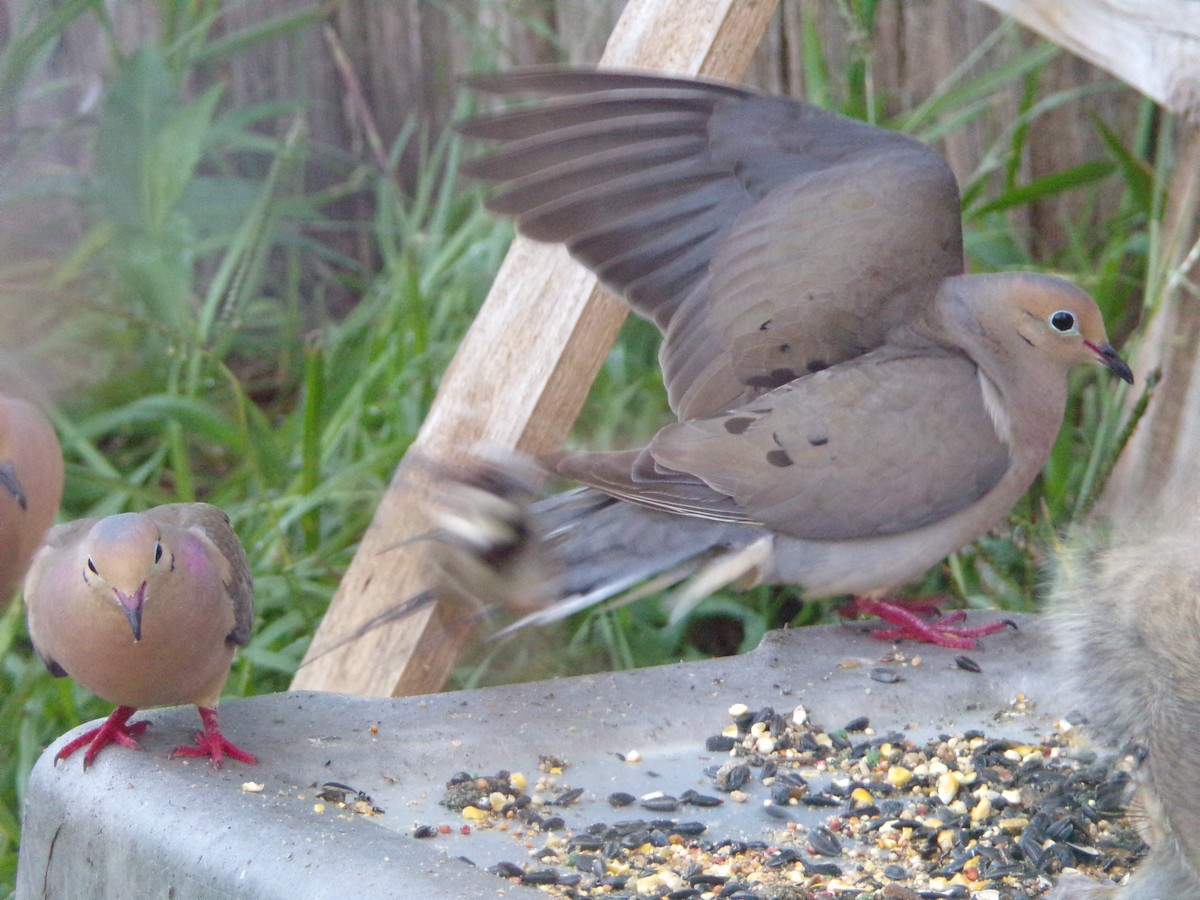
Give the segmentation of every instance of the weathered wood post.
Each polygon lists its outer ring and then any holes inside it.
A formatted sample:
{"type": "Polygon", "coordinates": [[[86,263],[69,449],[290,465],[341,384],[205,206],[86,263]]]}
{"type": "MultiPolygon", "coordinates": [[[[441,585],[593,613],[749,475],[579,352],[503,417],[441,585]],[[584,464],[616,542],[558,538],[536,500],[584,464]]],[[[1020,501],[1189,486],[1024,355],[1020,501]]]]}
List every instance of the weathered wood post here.
{"type": "MultiPolygon", "coordinates": [[[[557,448],[565,438],[624,319],[625,307],[598,287],[595,278],[557,246],[541,245],[519,238],[513,244],[485,302],[444,377],[431,411],[410,451],[399,467],[308,651],[312,662],[301,667],[291,687],[375,695],[406,695],[439,690],[455,660],[463,636],[444,629],[438,607],[429,606],[329,652],[324,651],[384,611],[427,588],[418,566],[421,544],[393,550],[396,544],[428,530],[416,507],[416,489],[424,477],[417,459],[452,460],[480,445],[539,453],[557,448]]],[[[636,67],[740,79],[776,8],[777,0],[629,0],[610,38],[601,63],[611,67],[636,67]]]]}

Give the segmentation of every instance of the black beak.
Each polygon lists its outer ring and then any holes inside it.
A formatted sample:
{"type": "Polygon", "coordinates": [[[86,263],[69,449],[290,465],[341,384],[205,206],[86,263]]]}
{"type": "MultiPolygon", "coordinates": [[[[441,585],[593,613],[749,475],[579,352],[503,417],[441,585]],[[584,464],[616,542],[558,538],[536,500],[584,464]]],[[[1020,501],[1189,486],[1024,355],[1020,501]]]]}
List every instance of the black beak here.
{"type": "Polygon", "coordinates": [[[0,486],[6,490],[15,498],[22,510],[27,510],[27,500],[11,461],[4,461],[0,466],[0,486]]]}
{"type": "Polygon", "coordinates": [[[1133,374],[1128,364],[1124,362],[1111,345],[1107,343],[1097,345],[1088,343],[1099,358],[1099,362],[1124,381],[1130,384],[1134,382],[1133,374]]]}
{"type": "Polygon", "coordinates": [[[134,641],[137,642],[141,640],[141,625],[142,611],[140,606],[126,609],[126,614],[134,637],[134,641]]]}
{"type": "Polygon", "coordinates": [[[129,622],[133,635],[135,643],[141,640],[141,628],[146,587],[144,582],[132,596],[127,595],[118,589],[114,589],[117,599],[129,622]]]}

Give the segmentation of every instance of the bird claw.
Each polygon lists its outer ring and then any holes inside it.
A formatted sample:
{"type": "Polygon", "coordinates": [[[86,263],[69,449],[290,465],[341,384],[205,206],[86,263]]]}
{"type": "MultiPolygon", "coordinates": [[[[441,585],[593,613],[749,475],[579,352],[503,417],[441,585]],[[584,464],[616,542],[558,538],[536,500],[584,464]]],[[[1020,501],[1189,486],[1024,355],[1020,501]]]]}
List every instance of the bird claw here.
{"type": "Polygon", "coordinates": [[[889,623],[894,627],[874,629],[870,634],[874,639],[889,641],[910,639],[952,649],[973,649],[977,647],[977,638],[1009,628],[1017,629],[1015,622],[1004,620],[979,626],[953,626],[966,618],[966,613],[959,610],[933,620],[921,618],[922,614],[936,613],[936,606],[926,603],[907,607],[894,600],[874,600],[863,597],[854,597],[853,608],[862,614],[873,615],[889,623]]]}
{"type": "Polygon", "coordinates": [[[215,710],[201,707],[199,711],[205,730],[195,732],[196,743],[192,745],[181,745],[172,752],[171,757],[208,757],[216,768],[221,768],[223,760],[226,756],[235,760],[249,764],[257,764],[258,760],[254,755],[241,749],[227,740],[220,731],[215,710]]]}
{"type": "Polygon", "coordinates": [[[150,722],[142,721],[129,725],[128,720],[136,711],[135,707],[119,706],[109,716],[101,726],[89,730],[72,740],[58,751],[54,758],[54,764],[68,757],[81,747],[87,745],[83,765],[85,770],[92,764],[101,750],[110,743],[115,743],[134,750],[142,750],[135,738],[143,733],[149,726],[150,722]]]}

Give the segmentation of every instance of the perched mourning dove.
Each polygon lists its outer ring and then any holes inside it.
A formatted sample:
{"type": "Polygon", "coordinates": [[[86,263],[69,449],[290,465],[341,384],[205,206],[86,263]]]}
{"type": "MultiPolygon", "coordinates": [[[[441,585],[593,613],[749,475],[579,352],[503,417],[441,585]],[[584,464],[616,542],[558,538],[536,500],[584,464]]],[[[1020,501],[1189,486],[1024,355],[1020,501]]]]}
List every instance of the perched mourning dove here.
{"type": "Polygon", "coordinates": [[[205,728],[196,734],[196,745],[178,747],[172,755],[207,756],[218,766],[225,755],[250,764],[257,760],[225,739],[218,726],[216,709],[236,646],[247,644],[253,620],[253,586],[245,555],[224,511],[205,503],[162,505],[147,511],[80,520],[55,527],[36,556],[24,584],[28,624],[34,647],[55,676],[69,675],[96,694],[118,706],[102,726],[77,737],[58,752],[56,762],[87,744],[83,765],[88,766],[102,748],[113,741],[136,749],[135,736],[143,732],[148,723],[127,724],[137,708],[195,703],[205,728]]]}
{"type": "Polygon", "coordinates": [[[61,451],[52,426],[39,410],[25,401],[0,395],[0,612],[5,609],[58,510],[62,494],[64,475],[61,451]]]}
{"type": "Polygon", "coordinates": [[[1151,850],[1125,887],[1095,885],[1080,876],[1061,880],[1055,899],[1106,898],[1110,900],[1159,900],[1200,897],[1200,658],[1200,523],[1194,503],[1179,516],[1158,510],[1152,517],[1136,517],[1109,537],[1077,537],[1060,557],[1051,595],[1053,632],[1060,647],[1059,666],[1077,704],[1087,716],[1087,729],[1115,747],[1138,743],[1146,753],[1135,775],[1134,818],[1151,850]]]}
{"type": "MultiPolygon", "coordinates": [[[[496,146],[463,166],[468,175],[500,185],[488,203],[534,239],[559,242],[664,333],[660,361],[671,406],[678,418],[637,451],[562,453],[549,461],[555,472],[589,487],[532,507],[505,504],[504,490],[479,499],[504,478],[486,466],[449,481],[432,511],[447,545],[470,556],[496,577],[471,584],[468,592],[521,608],[557,601],[519,622],[551,620],[650,580],[656,588],[694,574],[688,601],[725,583],[792,582],[810,597],[861,594],[860,608],[950,646],[969,646],[976,630],[935,627],[880,599],[1001,521],[1040,471],[1062,424],[1070,368],[1097,362],[1129,382],[1133,374],[1108,343],[1100,312],[1086,292],[1061,279],[1033,274],[964,275],[959,198],[954,176],[937,154],[917,141],[792,100],[709,82],[611,72],[539,68],[472,79],[473,88],[505,96],[535,95],[539,103],[467,120],[461,131],[496,146]],[[543,536],[557,573],[539,587],[523,563],[543,536]]],[[[472,567],[460,555],[441,562],[463,582],[472,567]]]]}

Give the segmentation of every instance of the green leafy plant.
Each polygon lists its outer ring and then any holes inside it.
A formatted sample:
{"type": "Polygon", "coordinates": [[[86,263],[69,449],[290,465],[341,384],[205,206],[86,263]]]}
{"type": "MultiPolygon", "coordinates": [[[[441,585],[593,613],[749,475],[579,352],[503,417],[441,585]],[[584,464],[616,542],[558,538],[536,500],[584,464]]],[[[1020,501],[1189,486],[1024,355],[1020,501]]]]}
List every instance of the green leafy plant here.
{"type": "MultiPolygon", "coordinates": [[[[294,35],[320,22],[327,7],[311,4],[247,29],[218,32],[223,3],[160,4],[160,37],[123,56],[113,48],[116,70],[95,107],[52,128],[0,132],[0,214],[65,203],[74,225],[30,217],[56,237],[53,251],[32,259],[0,249],[0,301],[21,292],[46,300],[28,306],[30,346],[13,355],[78,359],[86,370],[55,377],[74,386],[52,412],[69,464],[63,519],[179,500],[205,499],[227,509],[247,550],[256,583],[257,629],[235,664],[227,691],[243,695],[285,689],[398,462],[418,431],[443,372],[503,257],[512,229],[483,211],[480,194],[455,179],[461,148],[453,135],[429,135],[415,122],[389,148],[375,135],[369,164],[310,140],[302,106],[275,102],[234,109],[215,75],[223,62],[269,39],[294,35]],[[95,165],[27,176],[29,163],[58,137],[90,148],[95,165]],[[338,251],[331,239],[349,226],[370,237],[371,265],[338,251]],[[345,225],[329,209],[347,197],[367,198],[372,219],[345,225]],[[422,161],[416,182],[401,188],[394,176],[402,155],[422,161]],[[347,313],[332,314],[326,299],[353,295],[347,313]],[[306,177],[316,166],[327,176],[315,190],[306,177]]],[[[969,258],[976,268],[1038,268],[1068,273],[1098,297],[1110,324],[1128,333],[1141,305],[1165,183],[1147,112],[1132,139],[1097,122],[1106,153],[1065,171],[1022,183],[1019,163],[1039,115],[1079,100],[1080,91],[1043,92],[1039,76],[1057,51],[1039,42],[994,61],[992,51],[1015,40],[1013,27],[1003,25],[921,106],[889,119],[871,73],[876,2],[843,0],[854,50],[844,71],[833,71],[822,51],[811,11],[802,11],[805,81],[809,99],[937,142],[971,122],[989,121],[996,136],[981,165],[962,184],[969,258]],[[1013,214],[1067,191],[1087,194],[1118,179],[1124,194],[1119,209],[1099,231],[1067,226],[1068,246],[1054,258],[1035,258],[1013,214]],[[993,121],[993,98],[1016,85],[1022,98],[1016,119],[993,121]]],[[[767,629],[830,619],[834,603],[800,603],[791,591],[766,587],[707,599],[684,621],[673,622],[661,598],[581,617],[552,629],[474,645],[453,676],[458,687],[673,661],[752,648],[767,629]]],[[[1004,529],[956,555],[918,587],[924,593],[948,592],[967,606],[1033,607],[1040,558],[1056,530],[1086,509],[1127,433],[1129,420],[1120,394],[1082,374],[1073,381],[1071,414],[1044,476],[1004,529]]],[[[38,754],[56,735],[109,709],[68,680],[51,680],[27,642],[18,602],[0,620],[0,893],[13,882],[25,779],[38,754]]],[[[649,434],[669,416],[657,368],[657,332],[633,319],[607,360],[571,440],[581,446],[616,446],[649,434]]],[[[67,24],[90,15],[109,33],[104,3],[76,1],[53,4],[0,50],[0,121],[7,121],[31,71],[67,24]]],[[[500,49],[496,35],[483,34],[474,68],[484,69],[500,49]]]]}

